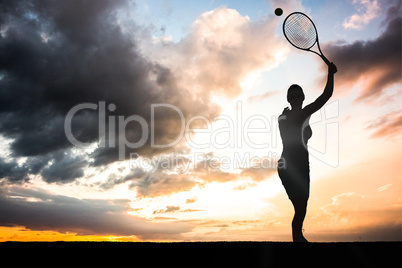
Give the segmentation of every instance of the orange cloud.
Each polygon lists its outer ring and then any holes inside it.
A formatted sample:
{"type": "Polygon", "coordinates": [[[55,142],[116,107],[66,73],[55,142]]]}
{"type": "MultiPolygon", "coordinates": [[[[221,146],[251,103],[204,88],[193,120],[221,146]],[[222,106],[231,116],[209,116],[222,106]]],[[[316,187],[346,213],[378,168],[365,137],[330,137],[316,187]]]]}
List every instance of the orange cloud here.
{"type": "Polygon", "coordinates": [[[343,26],[344,28],[361,29],[364,25],[368,24],[371,20],[378,16],[380,11],[380,7],[377,0],[369,1],[371,0],[356,0],[352,3],[358,6],[358,10],[364,10],[364,13],[358,13],[354,14],[350,17],[344,21],[343,26]]]}
{"type": "Polygon", "coordinates": [[[154,214],[169,213],[174,212],[180,210],[180,207],[178,206],[166,206],[166,209],[162,209],[156,210],[152,213],[154,214]]]}
{"type": "Polygon", "coordinates": [[[83,236],[118,236],[137,237],[141,239],[162,239],[164,235],[170,236],[169,232],[178,236],[182,233],[188,232],[193,228],[189,225],[176,223],[151,223],[142,218],[127,213],[129,206],[130,200],[109,200],[79,199],[65,196],[55,195],[42,191],[29,190],[22,187],[8,187],[5,191],[0,193],[0,226],[23,226],[27,229],[38,231],[43,231],[46,238],[49,234],[49,230],[58,233],[73,233],[72,239],[76,239],[74,233],[83,236]]]}
{"type": "Polygon", "coordinates": [[[278,19],[272,15],[256,21],[250,21],[249,17],[240,15],[236,10],[220,7],[200,15],[191,26],[189,34],[177,43],[160,39],[147,48],[147,42],[143,43],[143,51],[156,61],[169,68],[180,80],[181,87],[191,92],[191,95],[196,96],[205,102],[211,93],[223,95],[229,97],[235,97],[241,93],[241,82],[250,73],[271,68],[278,64],[289,49],[284,40],[275,34],[278,19]]]}
{"type": "Polygon", "coordinates": [[[252,179],[253,181],[257,181],[258,182],[263,180],[276,174],[277,172],[276,168],[267,168],[260,166],[256,167],[254,167],[246,168],[242,169],[241,173],[239,174],[243,177],[248,177],[252,179]]]}
{"type": "Polygon", "coordinates": [[[395,136],[400,134],[401,132],[402,134],[402,114],[401,110],[396,112],[390,113],[382,116],[373,121],[372,121],[370,125],[365,128],[369,130],[374,130],[374,131],[371,135],[372,138],[389,137],[395,136]]]}
{"type": "Polygon", "coordinates": [[[76,233],[63,233],[55,231],[49,230],[40,231],[36,230],[31,230],[21,226],[15,227],[0,227],[0,242],[13,241],[27,242],[40,241],[52,242],[61,241],[130,241],[134,242],[143,241],[134,236],[120,236],[84,235],[80,235],[76,233]]]}

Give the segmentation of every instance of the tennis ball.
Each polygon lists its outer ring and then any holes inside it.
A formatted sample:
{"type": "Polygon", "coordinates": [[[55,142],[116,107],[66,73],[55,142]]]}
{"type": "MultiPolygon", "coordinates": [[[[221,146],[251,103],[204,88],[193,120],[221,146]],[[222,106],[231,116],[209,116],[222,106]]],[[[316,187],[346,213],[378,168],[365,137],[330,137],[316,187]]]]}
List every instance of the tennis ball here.
{"type": "Polygon", "coordinates": [[[283,10],[280,8],[276,8],[274,12],[276,14],[274,15],[281,16],[283,14],[283,10]]]}

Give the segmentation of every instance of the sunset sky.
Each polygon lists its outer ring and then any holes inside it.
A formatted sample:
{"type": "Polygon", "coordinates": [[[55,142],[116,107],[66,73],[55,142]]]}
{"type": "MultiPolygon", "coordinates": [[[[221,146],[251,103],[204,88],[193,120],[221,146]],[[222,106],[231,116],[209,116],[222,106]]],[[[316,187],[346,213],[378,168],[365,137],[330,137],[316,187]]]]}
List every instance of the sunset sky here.
{"type": "Polygon", "coordinates": [[[290,241],[293,208],[277,174],[276,165],[282,150],[277,118],[288,104],[285,95],[290,84],[298,84],[304,89],[306,105],[315,100],[324,89],[327,71],[325,63],[315,54],[298,50],[289,44],[282,33],[283,20],[292,12],[301,11],[309,15],[316,24],[323,54],[337,65],[334,94],[325,107],[312,116],[310,123],[314,134],[309,141],[311,188],[303,235],[310,241],[402,241],[402,193],[401,0],[305,0],[205,0],[201,1],[149,0],[1,1],[0,6],[0,175],[0,241],[290,241]],[[274,9],[283,8],[283,16],[275,16],[274,9]]]}

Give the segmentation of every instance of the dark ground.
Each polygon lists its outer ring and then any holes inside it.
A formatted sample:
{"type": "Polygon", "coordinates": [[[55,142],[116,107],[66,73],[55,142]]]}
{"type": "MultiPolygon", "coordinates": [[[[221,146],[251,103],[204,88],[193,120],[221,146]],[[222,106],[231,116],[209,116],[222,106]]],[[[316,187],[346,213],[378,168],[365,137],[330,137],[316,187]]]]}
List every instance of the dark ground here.
{"type": "Polygon", "coordinates": [[[14,264],[19,261],[31,264],[50,262],[57,266],[63,265],[68,266],[72,265],[81,267],[88,265],[93,267],[100,263],[104,267],[114,266],[147,267],[237,267],[293,267],[297,266],[304,267],[319,265],[321,267],[398,267],[402,264],[401,257],[402,242],[313,243],[305,244],[282,242],[194,242],[172,243],[115,242],[5,242],[0,244],[0,253],[3,263],[14,254],[20,257],[10,259],[14,264]]]}

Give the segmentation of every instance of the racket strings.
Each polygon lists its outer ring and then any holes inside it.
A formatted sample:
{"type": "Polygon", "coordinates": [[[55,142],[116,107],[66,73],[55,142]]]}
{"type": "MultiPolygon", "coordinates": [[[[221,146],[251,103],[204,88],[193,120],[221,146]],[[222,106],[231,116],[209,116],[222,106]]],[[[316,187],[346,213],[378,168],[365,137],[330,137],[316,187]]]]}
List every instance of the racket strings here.
{"type": "Polygon", "coordinates": [[[310,20],[306,16],[302,14],[294,14],[288,17],[284,25],[284,32],[290,42],[295,46],[302,49],[308,49],[312,47],[315,43],[317,38],[317,34],[314,26],[310,20]]]}

